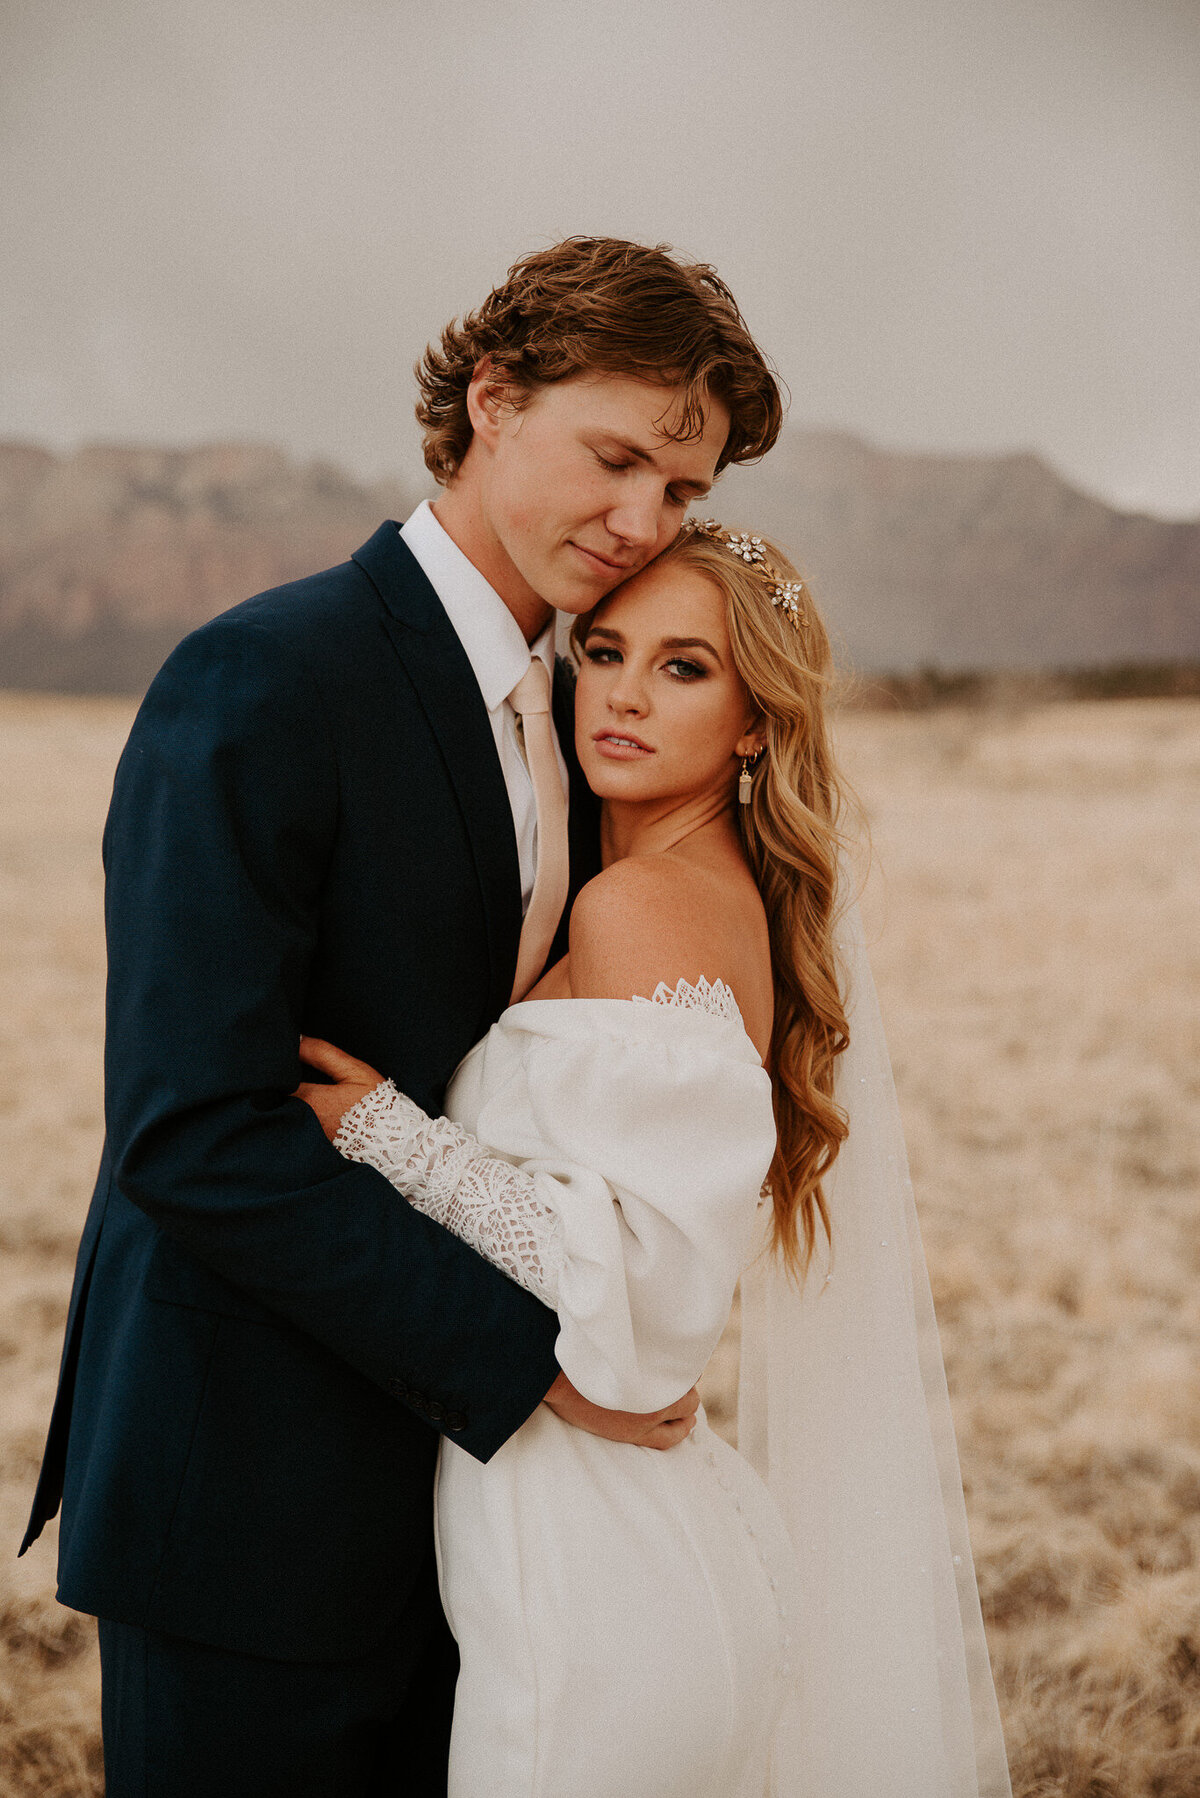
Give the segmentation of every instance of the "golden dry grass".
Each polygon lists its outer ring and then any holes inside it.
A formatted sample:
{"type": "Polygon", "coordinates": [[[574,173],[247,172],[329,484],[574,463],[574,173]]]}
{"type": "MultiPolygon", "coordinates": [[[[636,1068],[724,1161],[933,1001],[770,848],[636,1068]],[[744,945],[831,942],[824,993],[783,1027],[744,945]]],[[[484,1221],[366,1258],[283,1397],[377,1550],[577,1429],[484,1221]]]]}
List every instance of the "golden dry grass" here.
{"type": "MultiPolygon", "coordinates": [[[[975,1549],[1019,1798],[1191,1798],[1200,1791],[1200,1248],[1196,1225],[1200,1186],[1200,704],[1162,700],[844,719],[842,750],[870,813],[877,861],[867,902],[957,1418],[975,1549]]],[[[132,712],[127,702],[0,696],[0,1346],[4,1383],[0,1452],[0,1792],[76,1798],[99,1790],[93,1627],[54,1605],[52,1542],[13,1562],[50,1405],[74,1247],[98,1150],[102,978],[98,838],[112,767],[132,712]]],[[[736,1347],[731,1334],[709,1384],[713,1412],[723,1413],[736,1347]]]]}

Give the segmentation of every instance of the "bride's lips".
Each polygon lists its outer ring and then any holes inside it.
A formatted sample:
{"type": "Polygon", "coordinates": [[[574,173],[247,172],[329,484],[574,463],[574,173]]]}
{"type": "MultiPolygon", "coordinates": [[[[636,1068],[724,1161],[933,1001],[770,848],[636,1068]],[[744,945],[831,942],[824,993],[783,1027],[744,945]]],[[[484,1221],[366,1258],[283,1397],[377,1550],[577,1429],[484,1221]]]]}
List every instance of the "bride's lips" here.
{"type": "Polygon", "coordinates": [[[629,732],[612,730],[594,733],[592,739],[599,753],[609,759],[630,761],[654,754],[654,750],[629,732]]]}

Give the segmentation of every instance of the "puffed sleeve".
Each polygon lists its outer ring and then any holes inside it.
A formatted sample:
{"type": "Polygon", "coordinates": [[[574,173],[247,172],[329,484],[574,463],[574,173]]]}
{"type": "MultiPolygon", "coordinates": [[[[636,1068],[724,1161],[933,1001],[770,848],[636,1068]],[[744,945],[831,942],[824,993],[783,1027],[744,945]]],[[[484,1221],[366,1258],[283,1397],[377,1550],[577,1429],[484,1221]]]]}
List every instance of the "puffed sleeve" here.
{"type": "Polygon", "coordinates": [[[608,1408],[650,1412],[675,1401],[702,1373],[727,1320],[737,1279],[756,1239],[756,1210],[775,1144],[770,1082],[739,1022],[695,1011],[620,1001],[572,1000],[519,1005],[505,1014],[451,1089],[456,1108],[473,1127],[428,1117],[402,1095],[377,1089],[345,1118],[338,1145],[382,1170],[412,1200],[554,1306],[560,1319],[557,1361],[583,1395],[608,1408]]]}

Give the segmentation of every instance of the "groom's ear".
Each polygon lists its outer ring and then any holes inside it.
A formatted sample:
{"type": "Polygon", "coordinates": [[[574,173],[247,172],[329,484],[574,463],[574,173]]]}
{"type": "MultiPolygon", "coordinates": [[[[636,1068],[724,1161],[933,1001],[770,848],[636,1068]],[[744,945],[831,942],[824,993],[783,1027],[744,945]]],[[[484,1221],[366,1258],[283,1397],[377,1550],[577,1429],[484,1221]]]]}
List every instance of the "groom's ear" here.
{"type": "Polygon", "coordinates": [[[511,408],[507,385],[494,368],[490,357],[485,356],[476,364],[466,395],[468,416],[474,433],[490,446],[494,444],[498,435],[501,419],[511,408]]]}

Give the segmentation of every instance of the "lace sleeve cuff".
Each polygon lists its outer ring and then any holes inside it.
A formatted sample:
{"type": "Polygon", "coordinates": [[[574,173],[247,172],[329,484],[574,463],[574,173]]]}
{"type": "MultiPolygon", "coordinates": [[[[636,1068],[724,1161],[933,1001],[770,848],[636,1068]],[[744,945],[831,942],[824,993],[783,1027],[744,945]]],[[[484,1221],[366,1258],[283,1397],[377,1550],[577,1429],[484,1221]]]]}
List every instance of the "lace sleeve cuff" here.
{"type": "Polygon", "coordinates": [[[503,1159],[488,1154],[478,1140],[446,1118],[433,1119],[385,1079],[344,1114],[333,1144],[346,1158],[373,1166],[420,1211],[448,1229],[512,1279],[553,1308],[556,1304],[563,1254],[561,1225],[557,1212],[542,1199],[533,1178],[503,1159]]]}

